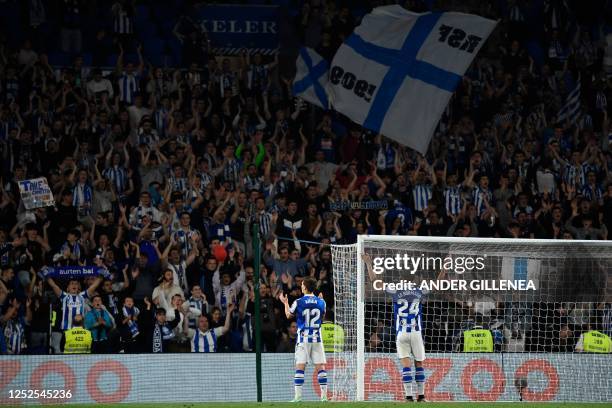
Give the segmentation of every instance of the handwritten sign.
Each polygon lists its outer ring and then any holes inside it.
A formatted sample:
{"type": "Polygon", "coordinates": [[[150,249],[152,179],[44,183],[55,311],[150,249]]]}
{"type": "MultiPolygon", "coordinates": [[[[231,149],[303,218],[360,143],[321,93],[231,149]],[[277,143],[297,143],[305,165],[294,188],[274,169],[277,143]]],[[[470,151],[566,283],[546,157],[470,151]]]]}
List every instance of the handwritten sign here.
{"type": "Polygon", "coordinates": [[[54,197],[52,192],[45,177],[20,181],[19,182],[19,186],[22,202],[27,210],[55,205],[54,197]]]}

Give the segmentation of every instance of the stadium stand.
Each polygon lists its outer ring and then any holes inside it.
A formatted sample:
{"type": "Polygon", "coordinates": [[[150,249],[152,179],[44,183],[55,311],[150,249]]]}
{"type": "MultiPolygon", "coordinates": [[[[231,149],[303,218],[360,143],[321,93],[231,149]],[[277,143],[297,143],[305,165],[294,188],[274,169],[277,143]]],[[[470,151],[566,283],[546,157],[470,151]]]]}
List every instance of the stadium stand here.
{"type": "MultiPolygon", "coordinates": [[[[192,17],[203,2],[193,1],[120,1],[32,1],[0,1],[0,313],[2,354],[59,354],[76,314],[93,334],[94,352],[185,352],[196,351],[253,352],[253,225],[258,223],[264,250],[261,287],[264,352],[288,352],[295,348],[295,327],[285,317],[277,295],[283,290],[292,299],[299,297],[303,276],[314,276],[332,311],[333,292],[330,244],[355,242],[357,234],[570,239],[607,239],[612,223],[612,190],[608,95],[612,97],[611,2],[545,1],[406,1],[405,7],[418,11],[433,9],[470,12],[501,21],[456,92],[439,125],[426,157],[355,125],[335,112],[326,112],[292,98],[291,83],[298,46],[303,43],[329,58],[370,8],[390,1],[253,1],[232,3],[277,4],[288,17],[279,28],[285,33],[276,56],[240,52],[230,57],[213,53],[215,46],[192,17]],[[55,197],[55,206],[26,210],[18,182],[45,176],[55,197]],[[97,275],[75,280],[61,279],[61,271],[91,266],[97,275]],[[192,340],[210,328],[218,328],[219,337],[192,340]],[[238,306],[227,316],[229,304],[238,306]]],[[[612,304],[600,304],[592,317],[552,304],[536,306],[546,311],[552,322],[513,319],[503,305],[495,305],[492,315],[497,328],[508,326],[495,337],[495,351],[503,351],[512,340],[526,339],[525,351],[576,351],[590,329],[612,336],[612,304]],[[546,339],[532,339],[534,333],[548,333],[546,339]],[[557,332],[536,328],[551,323],[557,332]]],[[[462,318],[458,316],[447,342],[433,342],[436,351],[459,351],[462,318]]],[[[435,336],[445,322],[427,322],[425,336],[435,336]]],[[[389,339],[367,343],[373,352],[389,339]]]]}

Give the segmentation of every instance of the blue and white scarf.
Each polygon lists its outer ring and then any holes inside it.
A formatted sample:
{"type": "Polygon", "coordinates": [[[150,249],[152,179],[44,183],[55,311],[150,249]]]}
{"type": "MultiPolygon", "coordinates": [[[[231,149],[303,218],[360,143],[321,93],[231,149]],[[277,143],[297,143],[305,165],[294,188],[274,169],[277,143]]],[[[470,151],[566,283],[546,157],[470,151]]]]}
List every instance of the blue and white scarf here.
{"type": "MultiPolygon", "coordinates": [[[[124,317],[131,317],[135,318],[138,317],[139,313],[140,313],[138,308],[134,306],[132,307],[126,307],[125,305],[122,309],[124,317]]],[[[139,333],[138,323],[132,319],[128,321],[127,325],[130,330],[132,338],[135,338],[139,333]]]]}

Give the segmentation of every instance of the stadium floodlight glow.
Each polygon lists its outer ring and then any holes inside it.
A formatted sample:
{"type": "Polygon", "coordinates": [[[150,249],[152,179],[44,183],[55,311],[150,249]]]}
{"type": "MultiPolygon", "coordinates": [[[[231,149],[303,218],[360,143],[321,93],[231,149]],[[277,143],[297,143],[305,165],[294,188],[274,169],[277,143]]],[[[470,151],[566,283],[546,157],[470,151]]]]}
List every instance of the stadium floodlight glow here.
{"type": "Polygon", "coordinates": [[[396,355],[395,333],[397,321],[391,291],[426,290],[415,311],[422,310],[422,336],[425,343],[426,392],[432,400],[529,401],[612,401],[612,355],[607,348],[612,331],[612,241],[559,240],[360,235],[354,245],[331,245],[335,294],[335,323],[343,327],[345,332],[343,352],[333,354],[331,391],[334,399],[355,401],[403,399],[400,363],[396,355]],[[371,263],[369,269],[362,258],[362,253],[371,263]]]}

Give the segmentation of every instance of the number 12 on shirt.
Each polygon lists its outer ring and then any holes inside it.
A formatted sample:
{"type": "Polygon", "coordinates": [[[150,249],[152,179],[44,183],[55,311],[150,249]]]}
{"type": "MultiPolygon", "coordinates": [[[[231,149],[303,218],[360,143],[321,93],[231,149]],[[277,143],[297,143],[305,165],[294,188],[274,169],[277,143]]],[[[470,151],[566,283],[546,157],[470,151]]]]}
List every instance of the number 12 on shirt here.
{"type": "Polygon", "coordinates": [[[303,310],[302,314],[305,320],[305,326],[309,328],[319,328],[320,326],[320,310],[318,309],[307,309],[303,310]]]}

